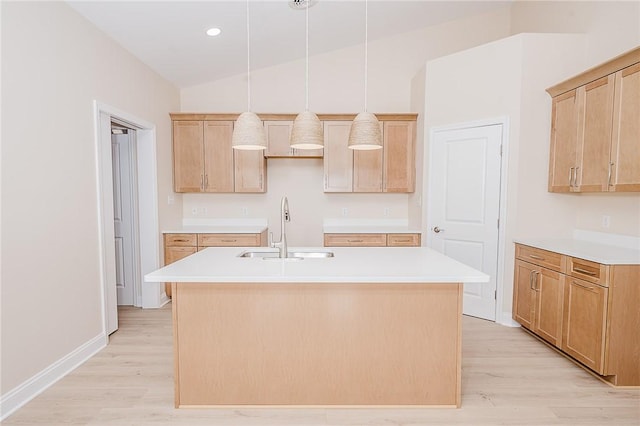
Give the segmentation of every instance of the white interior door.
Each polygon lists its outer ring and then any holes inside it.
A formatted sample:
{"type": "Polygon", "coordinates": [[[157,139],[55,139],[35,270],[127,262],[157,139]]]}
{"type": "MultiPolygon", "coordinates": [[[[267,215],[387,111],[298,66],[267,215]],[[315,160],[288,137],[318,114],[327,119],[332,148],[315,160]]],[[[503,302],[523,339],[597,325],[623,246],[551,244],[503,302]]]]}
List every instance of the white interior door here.
{"type": "Polygon", "coordinates": [[[489,283],[464,283],[463,310],[464,314],[496,321],[496,281],[498,261],[498,251],[500,199],[500,185],[502,125],[483,126],[436,131],[432,135],[430,149],[428,232],[427,239],[429,247],[479,270],[491,276],[489,283]]]}
{"type": "Polygon", "coordinates": [[[112,134],[113,197],[116,276],[117,305],[134,305],[135,300],[134,293],[136,274],[135,225],[134,221],[135,191],[135,164],[133,160],[135,149],[135,132],[131,130],[123,130],[127,133],[112,134]]]}

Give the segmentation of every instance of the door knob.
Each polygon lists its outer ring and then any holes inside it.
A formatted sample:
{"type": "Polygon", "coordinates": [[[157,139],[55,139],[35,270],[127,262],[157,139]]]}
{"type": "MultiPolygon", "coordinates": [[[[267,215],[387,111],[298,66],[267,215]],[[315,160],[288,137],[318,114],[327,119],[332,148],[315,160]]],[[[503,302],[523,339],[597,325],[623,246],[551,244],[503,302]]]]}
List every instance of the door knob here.
{"type": "Polygon", "coordinates": [[[444,229],[442,229],[437,226],[436,225],[433,229],[434,232],[437,233],[444,232],[444,229]]]}

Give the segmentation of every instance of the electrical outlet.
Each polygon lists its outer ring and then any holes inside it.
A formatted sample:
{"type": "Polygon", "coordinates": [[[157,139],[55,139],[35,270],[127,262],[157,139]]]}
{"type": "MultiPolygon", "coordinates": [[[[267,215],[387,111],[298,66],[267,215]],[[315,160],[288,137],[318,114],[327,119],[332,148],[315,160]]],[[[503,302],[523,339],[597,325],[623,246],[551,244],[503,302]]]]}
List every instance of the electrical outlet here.
{"type": "Polygon", "coordinates": [[[247,217],[249,211],[247,207],[242,207],[241,212],[243,217],[247,217]]]}
{"type": "Polygon", "coordinates": [[[606,215],[603,215],[602,218],[602,227],[605,228],[609,228],[610,226],[610,216],[606,215]]]}
{"type": "Polygon", "coordinates": [[[383,215],[384,217],[388,217],[390,213],[390,209],[387,207],[383,209],[383,215]]]}
{"type": "Polygon", "coordinates": [[[347,217],[349,212],[348,209],[349,208],[343,207],[342,210],[342,215],[343,217],[347,217]]]}
{"type": "Polygon", "coordinates": [[[191,213],[193,216],[197,216],[198,214],[198,209],[194,207],[194,208],[191,209],[191,213]]]}
{"type": "Polygon", "coordinates": [[[174,195],[170,194],[171,195],[168,195],[167,201],[168,205],[173,205],[175,203],[175,199],[174,195]]]}
{"type": "Polygon", "coordinates": [[[205,207],[201,207],[199,210],[199,213],[203,215],[206,215],[208,211],[209,210],[205,207]]]}

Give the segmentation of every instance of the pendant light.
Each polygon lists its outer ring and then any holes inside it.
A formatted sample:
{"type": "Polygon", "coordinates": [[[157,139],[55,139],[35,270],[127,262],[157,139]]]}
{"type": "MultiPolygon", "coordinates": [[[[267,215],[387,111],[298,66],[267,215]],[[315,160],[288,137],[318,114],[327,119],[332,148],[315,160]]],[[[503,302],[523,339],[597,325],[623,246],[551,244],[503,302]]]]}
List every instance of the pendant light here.
{"type": "Polygon", "coordinates": [[[309,111],[308,105],[309,91],[309,26],[308,21],[309,5],[310,1],[307,0],[305,10],[306,18],[306,59],[305,66],[306,70],[305,77],[305,111],[299,114],[294,121],[290,139],[290,147],[298,149],[318,149],[323,148],[324,141],[322,125],[316,114],[309,111]]]}
{"type": "Polygon", "coordinates": [[[365,0],[365,34],[364,89],[364,111],[358,114],[353,121],[350,130],[348,142],[348,148],[356,150],[373,150],[382,148],[382,136],[378,119],[374,114],[367,112],[367,88],[368,58],[368,2],[365,0]]]}
{"type": "Polygon", "coordinates": [[[251,112],[250,81],[250,36],[249,13],[249,0],[246,3],[247,25],[247,103],[248,105],[247,112],[243,112],[236,120],[232,136],[232,148],[242,150],[263,150],[267,148],[267,144],[266,137],[262,121],[255,113],[251,112]]]}

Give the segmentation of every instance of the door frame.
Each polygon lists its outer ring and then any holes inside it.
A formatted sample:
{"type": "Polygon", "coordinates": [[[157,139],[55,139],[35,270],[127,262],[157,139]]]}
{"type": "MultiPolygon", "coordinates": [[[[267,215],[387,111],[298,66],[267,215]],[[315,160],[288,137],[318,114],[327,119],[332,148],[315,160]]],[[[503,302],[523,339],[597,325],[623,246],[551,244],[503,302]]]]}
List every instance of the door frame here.
{"type": "MultiPolygon", "coordinates": [[[[431,196],[433,182],[430,175],[434,159],[432,155],[432,144],[435,139],[435,132],[459,130],[497,125],[502,126],[502,148],[501,153],[499,205],[498,246],[498,255],[496,269],[496,293],[495,322],[504,325],[512,326],[513,322],[509,312],[503,312],[504,292],[504,273],[506,238],[507,212],[507,171],[509,152],[509,116],[500,116],[497,117],[432,127],[429,130],[429,181],[427,197],[427,203],[431,196]]],[[[427,209],[427,226],[425,232],[429,232],[433,225],[431,215],[428,214],[428,207],[427,209]]]]}
{"type": "Polygon", "coordinates": [[[114,319],[117,329],[117,299],[115,295],[115,246],[113,224],[113,186],[111,144],[111,122],[116,121],[125,124],[136,131],[137,141],[136,147],[137,159],[136,165],[138,173],[137,185],[138,199],[138,231],[140,276],[134,291],[142,308],[159,308],[169,301],[160,283],[144,283],[143,275],[159,268],[159,237],[156,148],[156,126],[131,114],[95,100],[93,104],[94,114],[94,137],[96,156],[97,208],[98,214],[100,280],[102,291],[102,304],[103,332],[107,335],[114,331],[113,325],[114,319]]]}

